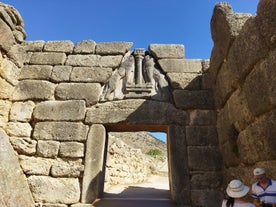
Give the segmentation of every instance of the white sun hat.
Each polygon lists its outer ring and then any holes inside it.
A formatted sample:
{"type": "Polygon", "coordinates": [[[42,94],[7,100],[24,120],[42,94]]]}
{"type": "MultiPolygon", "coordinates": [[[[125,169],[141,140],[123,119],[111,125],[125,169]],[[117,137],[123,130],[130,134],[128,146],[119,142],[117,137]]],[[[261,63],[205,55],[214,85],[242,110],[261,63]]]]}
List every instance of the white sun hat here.
{"type": "Polygon", "coordinates": [[[240,198],[245,196],[249,191],[249,187],[245,185],[239,180],[232,180],[228,185],[227,189],[226,190],[226,191],[228,195],[229,196],[233,198],[240,198]]]}
{"type": "Polygon", "coordinates": [[[259,177],[263,175],[264,173],[265,175],[265,170],[262,168],[255,168],[253,171],[253,173],[255,177],[259,177]]]}

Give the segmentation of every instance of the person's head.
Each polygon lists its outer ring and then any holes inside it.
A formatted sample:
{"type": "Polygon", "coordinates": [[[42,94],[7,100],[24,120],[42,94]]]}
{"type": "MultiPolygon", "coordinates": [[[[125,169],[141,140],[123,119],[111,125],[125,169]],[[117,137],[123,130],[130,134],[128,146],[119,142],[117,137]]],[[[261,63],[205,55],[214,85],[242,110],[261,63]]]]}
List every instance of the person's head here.
{"type": "Polygon", "coordinates": [[[232,180],[228,185],[226,191],[228,196],[232,198],[242,198],[246,196],[249,191],[249,187],[245,185],[239,180],[235,179],[236,180],[232,180]]]}
{"type": "Polygon", "coordinates": [[[263,168],[255,168],[253,171],[253,172],[255,179],[256,179],[260,182],[266,182],[267,179],[265,171],[263,168]]]}

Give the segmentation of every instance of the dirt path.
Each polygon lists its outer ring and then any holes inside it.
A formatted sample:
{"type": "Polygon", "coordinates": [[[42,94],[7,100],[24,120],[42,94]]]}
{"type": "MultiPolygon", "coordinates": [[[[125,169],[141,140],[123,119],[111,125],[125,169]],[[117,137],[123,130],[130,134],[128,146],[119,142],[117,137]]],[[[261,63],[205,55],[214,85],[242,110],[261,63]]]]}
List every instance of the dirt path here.
{"type": "Polygon", "coordinates": [[[107,189],[102,199],[100,199],[93,203],[92,207],[142,207],[140,206],[147,207],[175,207],[174,203],[170,200],[169,191],[169,186],[168,177],[156,176],[150,176],[147,182],[139,184],[125,185],[120,185],[112,186],[107,189]]]}

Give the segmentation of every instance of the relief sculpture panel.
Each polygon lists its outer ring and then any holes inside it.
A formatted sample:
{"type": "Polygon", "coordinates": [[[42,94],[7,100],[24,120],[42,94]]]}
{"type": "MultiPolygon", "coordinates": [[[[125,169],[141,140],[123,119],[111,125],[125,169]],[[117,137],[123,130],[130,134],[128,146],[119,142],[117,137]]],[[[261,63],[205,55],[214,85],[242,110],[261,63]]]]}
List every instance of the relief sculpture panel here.
{"type": "Polygon", "coordinates": [[[128,98],[143,98],[162,101],[170,101],[171,93],[170,93],[168,81],[167,81],[165,76],[159,68],[154,59],[148,52],[143,49],[135,49],[132,53],[125,56],[123,61],[119,68],[115,69],[114,73],[105,85],[101,99],[102,102],[106,101],[127,99],[128,98]]]}

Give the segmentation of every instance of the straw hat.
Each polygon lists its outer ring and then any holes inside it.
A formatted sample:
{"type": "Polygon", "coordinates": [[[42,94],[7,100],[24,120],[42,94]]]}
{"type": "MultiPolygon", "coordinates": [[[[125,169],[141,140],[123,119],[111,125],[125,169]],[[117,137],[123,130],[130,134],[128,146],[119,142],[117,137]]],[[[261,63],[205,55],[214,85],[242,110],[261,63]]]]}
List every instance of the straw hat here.
{"type": "Polygon", "coordinates": [[[245,196],[249,191],[249,187],[245,185],[239,180],[232,180],[228,185],[227,189],[226,190],[226,191],[228,195],[229,196],[233,198],[240,198],[245,196]]]}

